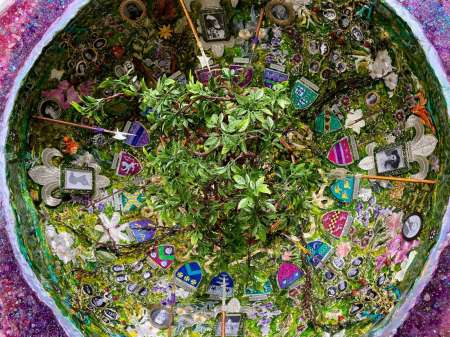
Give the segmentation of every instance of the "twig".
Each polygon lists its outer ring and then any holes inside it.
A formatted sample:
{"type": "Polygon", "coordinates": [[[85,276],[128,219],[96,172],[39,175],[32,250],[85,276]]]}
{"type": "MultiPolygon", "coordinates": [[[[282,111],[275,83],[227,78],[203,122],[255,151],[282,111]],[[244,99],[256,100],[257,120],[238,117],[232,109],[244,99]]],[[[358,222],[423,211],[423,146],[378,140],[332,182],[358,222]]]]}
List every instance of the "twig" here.
{"type": "MultiPolygon", "coordinates": [[[[206,62],[207,58],[201,41],[199,37],[198,33],[193,23],[188,10],[184,1],[185,0],[179,0],[179,1],[184,13],[192,32],[196,41],[197,45],[201,51],[202,57],[204,57],[206,62]]],[[[210,70],[209,63],[207,63],[208,70],[210,70]]]]}

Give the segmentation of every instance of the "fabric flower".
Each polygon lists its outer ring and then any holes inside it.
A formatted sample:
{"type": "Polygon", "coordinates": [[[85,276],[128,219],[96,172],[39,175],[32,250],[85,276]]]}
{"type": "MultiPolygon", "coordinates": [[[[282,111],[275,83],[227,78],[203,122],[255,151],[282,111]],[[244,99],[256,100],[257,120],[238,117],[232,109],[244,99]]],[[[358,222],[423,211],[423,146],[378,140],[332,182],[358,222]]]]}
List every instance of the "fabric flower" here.
{"type": "Polygon", "coordinates": [[[130,333],[137,337],[155,337],[159,336],[159,334],[160,330],[153,326],[151,324],[148,320],[145,321],[140,323],[136,325],[135,329],[129,329],[130,333]]]}
{"type": "Polygon", "coordinates": [[[311,2],[311,0],[293,0],[293,7],[294,11],[298,12],[298,11],[303,9],[305,6],[310,4],[311,2]]]}
{"type": "Polygon", "coordinates": [[[128,227],[127,223],[119,225],[120,219],[120,215],[118,212],[114,212],[112,218],[110,219],[103,213],[100,214],[99,217],[103,225],[96,225],[95,228],[97,230],[103,232],[99,242],[104,243],[109,241],[113,241],[115,243],[123,242],[127,242],[130,240],[127,234],[122,232],[128,227]]]}
{"type": "Polygon", "coordinates": [[[72,248],[74,241],[73,237],[69,233],[65,232],[58,234],[53,226],[47,226],[46,233],[49,244],[52,250],[58,257],[61,260],[66,264],[71,261],[75,259],[77,255],[77,251],[72,248]]]}
{"type": "Polygon", "coordinates": [[[388,50],[382,50],[378,52],[376,57],[374,61],[369,64],[369,74],[373,80],[374,79],[381,78],[387,75],[392,72],[392,61],[387,51],[388,50]]]}
{"type": "Polygon", "coordinates": [[[419,245],[419,240],[410,241],[406,241],[400,233],[395,238],[390,241],[387,248],[388,250],[389,256],[392,260],[394,264],[398,264],[406,260],[410,251],[415,248],[419,245]]]}
{"type": "Polygon", "coordinates": [[[402,225],[401,221],[403,214],[402,212],[398,213],[393,213],[386,217],[385,222],[386,226],[388,229],[389,235],[392,237],[396,235],[401,232],[402,225]]]}
{"type": "Polygon", "coordinates": [[[75,89],[67,80],[60,82],[57,88],[47,91],[45,91],[41,94],[45,97],[54,99],[59,102],[59,103],[64,110],[67,110],[70,106],[72,102],[80,102],[80,98],[77,91],[75,89]]]}
{"type": "Polygon", "coordinates": [[[388,266],[389,265],[389,261],[387,255],[383,254],[384,255],[377,256],[376,259],[375,267],[376,271],[380,271],[384,266],[388,266]]]}
{"type": "Polygon", "coordinates": [[[45,91],[41,94],[45,97],[53,99],[57,101],[65,111],[70,107],[72,102],[80,103],[80,95],[85,96],[89,95],[92,93],[94,81],[89,81],[82,83],[79,87],[80,94],[78,93],[74,86],[66,80],[60,82],[57,88],[51,90],[45,91]]]}
{"type": "Polygon", "coordinates": [[[348,255],[351,250],[351,244],[348,242],[342,242],[338,244],[336,248],[336,253],[339,257],[344,258],[348,255]]]}
{"type": "Polygon", "coordinates": [[[249,40],[252,36],[252,34],[249,29],[241,29],[239,32],[239,37],[244,40],[249,40]]]}
{"type": "Polygon", "coordinates": [[[179,298],[185,299],[189,297],[190,296],[190,292],[187,291],[182,288],[178,287],[176,287],[175,294],[176,297],[179,298]]]}
{"type": "Polygon", "coordinates": [[[396,73],[392,72],[391,73],[384,77],[384,82],[387,87],[391,90],[393,90],[397,87],[398,81],[398,76],[396,73]]]}

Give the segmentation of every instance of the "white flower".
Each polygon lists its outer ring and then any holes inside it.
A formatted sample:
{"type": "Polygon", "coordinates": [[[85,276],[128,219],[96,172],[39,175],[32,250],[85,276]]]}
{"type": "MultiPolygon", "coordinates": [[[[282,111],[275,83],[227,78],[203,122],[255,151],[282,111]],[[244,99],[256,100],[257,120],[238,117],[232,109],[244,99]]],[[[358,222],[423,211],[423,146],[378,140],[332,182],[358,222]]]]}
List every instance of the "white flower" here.
{"type": "Polygon", "coordinates": [[[384,77],[384,82],[387,87],[391,90],[394,90],[396,87],[398,83],[398,76],[396,73],[392,72],[390,74],[384,77]]]}
{"type": "Polygon", "coordinates": [[[244,40],[249,40],[252,36],[252,32],[251,34],[250,30],[246,29],[241,29],[239,32],[239,37],[244,40]]]}
{"type": "Polygon", "coordinates": [[[160,329],[155,328],[157,327],[152,326],[148,320],[143,321],[145,322],[141,322],[136,325],[135,329],[128,329],[129,332],[134,332],[136,335],[136,337],[155,337],[159,336],[160,329]]]}
{"type": "Polygon", "coordinates": [[[130,240],[127,234],[122,232],[128,227],[127,223],[119,225],[120,219],[120,214],[117,212],[115,212],[110,220],[104,213],[100,213],[99,217],[103,225],[96,225],[95,228],[97,230],[103,232],[103,234],[98,242],[104,243],[110,241],[117,243],[122,242],[129,242],[130,240]]]}
{"type": "Polygon", "coordinates": [[[185,299],[189,297],[190,295],[190,293],[182,288],[178,287],[176,287],[175,294],[176,298],[181,298],[185,299]]]}
{"type": "Polygon", "coordinates": [[[372,196],[372,190],[369,188],[361,188],[358,196],[362,201],[367,202],[369,201],[372,196]]]}
{"type": "Polygon", "coordinates": [[[351,110],[348,114],[345,123],[345,127],[353,129],[357,134],[360,134],[360,130],[366,125],[365,122],[362,110],[360,109],[356,109],[358,110],[351,109],[351,110]]]}
{"type": "Polygon", "coordinates": [[[300,10],[311,3],[311,0],[293,0],[293,7],[296,12],[300,10]]]}
{"type": "Polygon", "coordinates": [[[282,34],[282,30],[281,27],[275,25],[275,26],[272,27],[272,32],[274,37],[277,38],[281,38],[282,34]]]}
{"type": "Polygon", "coordinates": [[[388,144],[392,144],[395,143],[396,139],[396,138],[393,134],[389,134],[385,136],[385,138],[388,144]]]}
{"type": "Polygon", "coordinates": [[[393,68],[391,63],[392,61],[386,49],[378,52],[375,61],[371,62],[370,63],[368,67],[369,69],[369,74],[373,79],[380,78],[381,78],[392,72],[393,68]]]}
{"type": "Polygon", "coordinates": [[[53,226],[47,226],[46,233],[49,244],[52,250],[58,257],[61,260],[66,264],[71,261],[75,259],[77,255],[77,250],[72,248],[74,241],[73,237],[69,233],[65,232],[58,234],[53,226]]]}

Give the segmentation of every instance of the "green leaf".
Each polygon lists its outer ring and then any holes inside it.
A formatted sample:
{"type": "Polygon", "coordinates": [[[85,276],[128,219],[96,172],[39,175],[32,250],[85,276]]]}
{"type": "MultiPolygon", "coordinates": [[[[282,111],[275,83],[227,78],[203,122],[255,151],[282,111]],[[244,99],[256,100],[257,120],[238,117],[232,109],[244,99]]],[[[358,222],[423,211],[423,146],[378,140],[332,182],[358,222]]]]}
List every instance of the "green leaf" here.
{"type": "Polygon", "coordinates": [[[246,183],[245,179],[243,179],[245,178],[239,175],[234,175],[233,178],[233,180],[237,183],[241,185],[245,185],[246,183]]]}
{"type": "Polygon", "coordinates": [[[206,125],[209,128],[216,128],[218,124],[219,118],[220,117],[216,114],[214,114],[209,117],[211,118],[207,118],[206,125]]]}
{"type": "Polygon", "coordinates": [[[271,192],[267,185],[265,184],[261,184],[257,186],[257,191],[258,193],[271,194],[271,192]]]}
{"type": "Polygon", "coordinates": [[[277,104],[283,109],[284,109],[288,106],[289,106],[291,102],[290,101],[290,100],[284,97],[282,97],[277,99],[277,104]]]}
{"type": "Polygon", "coordinates": [[[244,119],[239,123],[238,128],[239,128],[239,132],[244,132],[247,128],[250,122],[250,118],[248,117],[244,119]]]}
{"type": "Polygon", "coordinates": [[[219,144],[220,143],[220,139],[218,138],[216,134],[211,134],[209,138],[205,141],[204,145],[207,150],[207,151],[211,151],[216,148],[219,144]]]}
{"type": "Polygon", "coordinates": [[[71,103],[72,107],[74,107],[76,111],[81,112],[82,112],[82,108],[77,102],[73,101],[71,103]]]}
{"type": "Polygon", "coordinates": [[[217,175],[221,175],[226,173],[227,171],[227,166],[222,166],[224,167],[218,167],[213,170],[213,173],[217,175]]]}
{"type": "Polygon", "coordinates": [[[270,211],[272,212],[276,212],[276,207],[271,203],[267,201],[265,204],[266,208],[270,211]]]}
{"type": "Polygon", "coordinates": [[[246,198],[241,199],[238,205],[238,210],[242,209],[246,209],[253,208],[253,206],[254,204],[252,199],[248,197],[244,197],[246,198]]]}
{"type": "Polygon", "coordinates": [[[273,119],[269,116],[268,118],[267,116],[266,123],[269,129],[272,129],[274,127],[274,123],[273,119]]]}

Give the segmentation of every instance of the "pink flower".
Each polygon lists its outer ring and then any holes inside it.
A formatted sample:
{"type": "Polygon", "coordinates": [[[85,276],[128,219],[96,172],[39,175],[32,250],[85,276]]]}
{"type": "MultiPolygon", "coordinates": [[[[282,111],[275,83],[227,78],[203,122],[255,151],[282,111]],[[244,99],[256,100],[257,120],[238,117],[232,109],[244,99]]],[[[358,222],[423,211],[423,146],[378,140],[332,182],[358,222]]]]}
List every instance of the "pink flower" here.
{"type": "Polygon", "coordinates": [[[384,266],[388,266],[390,263],[389,259],[388,259],[387,255],[384,254],[376,257],[376,271],[380,271],[384,266]]]}
{"type": "Polygon", "coordinates": [[[338,244],[336,248],[336,253],[339,257],[343,258],[347,256],[351,250],[351,244],[348,242],[342,242],[338,244]]]}
{"type": "Polygon", "coordinates": [[[419,245],[419,240],[410,241],[406,241],[401,234],[399,234],[388,243],[388,249],[389,257],[393,259],[393,264],[398,264],[406,260],[410,251],[415,248],[419,245]]]}
{"type": "Polygon", "coordinates": [[[79,92],[81,96],[86,96],[91,95],[92,91],[93,93],[93,89],[95,82],[96,81],[90,80],[80,84],[79,88],[79,92]]]}
{"type": "MultiPolygon", "coordinates": [[[[76,90],[72,84],[66,80],[60,82],[57,88],[51,90],[45,91],[41,94],[45,97],[49,98],[54,99],[59,102],[59,103],[64,110],[66,110],[70,107],[72,102],[80,102],[80,98],[79,94],[76,90]]],[[[82,96],[88,96],[92,91],[94,81],[88,81],[83,83],[79,87],[79,91],[82,96]]]]}
{"type": "Polygon", "coordinates": [[[282,256],[282,260],[285,261],[290,261],[292,259],[293,255],[294,254],[290,251],[287,251],[283,252],[282,256]]]}
{"type": "Polygon", "coordinates": [[[419,240],[410,241],[406,241],[401,234],[396,234],[396,236],[387,243],[387,252],[382,255],[376,257],[376,270],[378,271],[384,267],[390,265],[391,263],[395,264],[399,264],[408,259],[408,253],[419,245],[419,240]]]}
{"type": "Polygon", "coordinates": [[[402,225],[401,221],[402,215],[402,213],[393,213],[387,217],[385,221],[387,227],[391,236],[394,236],[400,233],[402,225]]]}

